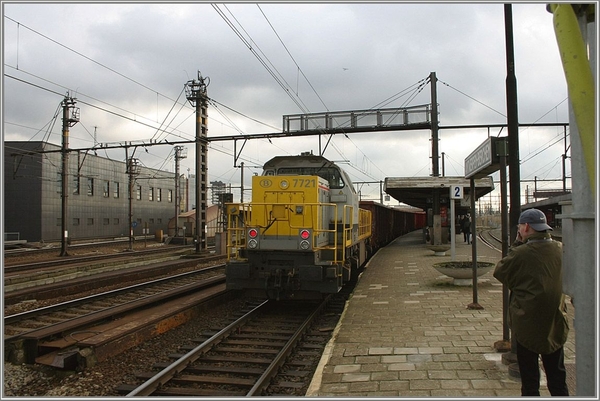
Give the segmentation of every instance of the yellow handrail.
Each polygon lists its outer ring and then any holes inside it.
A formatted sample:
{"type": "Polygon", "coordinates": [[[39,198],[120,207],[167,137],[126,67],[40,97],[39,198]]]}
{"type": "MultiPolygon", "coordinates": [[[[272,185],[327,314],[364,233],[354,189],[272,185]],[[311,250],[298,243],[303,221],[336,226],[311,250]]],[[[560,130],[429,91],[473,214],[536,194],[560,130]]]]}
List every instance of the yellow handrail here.
{"type": "Polygon", "coordinates": [[[324,208],[332,208],[332,216],[337,216],[337,204],[333,203],[306,203],[302,204],[294,203],[260,203],[254,202],[251,204],[227,204],[227,242],[226,247],[228,260],[233,259],[243,260],[244,258],[240,256],[240,251],[246,248],[245,236],[246,236],[246,227],[254,225],[252,219],[252,206],[255,210],[263,206],[265,213],[274,207],[283,206],[284,210],[291,210],[293,206],[301,206],[305,209],[310,208],[309,216],[317,216],[316,218],[305,220],[303,225],[294,225],[289,219],[285,220],[278,220],[278,222],[287,221],[289,230],[311,229],[313,233],[312,238],[313,249],[318,250],[333,250],[333,263],[338,263],[338,241],[336,240],[326,246],[319,246],[316,242],[320,233],[329,233],[333,234],[334,238],[338,238],[338,230],[336,225],[331,229],[322,226],[324,219],[324,208]]]}
{"type": "MultiPolygon", "coordinates": [[[[339,249],[345,249],[352,245],[352,232],[354,224],[353,217],[353,207],[345,204],[342,210],[341,222],[338,218],[338,205],[334,203],[254,203],[248,204],[235,203],[226,205],[227,215],[227,242],[226,246],[228,259],[246,260],[240,253],[246,248],[246,229],[251,226],[264,229],[267,227],[257,227],[258,216],[252,216],[253,211],[261,210],[265,215],[260,217],[264,222],[269,221],[268,215],[273,209],[278,207],[284,211],[294,210],[293,207],[302,207],[307,218],[303,220],[302,225],[294,224],[287,214],[287,218],[281,216],[276,220],[271,220],[275,223],[287,222],[287,230],[311,229],[313,233],[312,238],[312,249],[317,250],[327,250],[332,252],[332,258],[331,263],[345,263],[346,255],[339,249]],[[333,237],[333,241],[328,241],[326,245],[319,245],[318,238],[321,233],[328,233],[333,237]],[[331,219],[324,218],[329,207],[331,219]],[[328,223],[332,225],[332,229],[323,226],[328,223]]],[[[359,209],[358,239],[361,240],[371,235],[371,211],[359,209]]]]}

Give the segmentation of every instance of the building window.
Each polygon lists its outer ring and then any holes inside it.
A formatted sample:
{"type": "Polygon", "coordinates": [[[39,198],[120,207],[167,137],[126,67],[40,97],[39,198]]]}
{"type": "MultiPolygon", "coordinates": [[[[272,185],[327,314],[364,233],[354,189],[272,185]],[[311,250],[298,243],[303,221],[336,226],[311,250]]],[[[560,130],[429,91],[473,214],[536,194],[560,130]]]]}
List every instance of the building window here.
{"type": "Polygon", "coordinates": [[[89,177],[87,179],[87,195],[89,196],[93,196],[94,192],[94,179],[89,177]]]}
{"type": "Polygon", "coordinates": [[[120,193],[119,182],[115,181],[113,183],[113,196],[114,198],[118,198],[120,197],[120,193]]]}
{"type": "Polygon", "coordinates": [[[108,198],[110,193],[109,186],[109,181],[106,181],[106,179],[103,183],[103,197],[108,198]]]}
{"type": "Polygon", "coordinates": [[[79,195],[80,193],[80,176],[78,175],[74,175],[73,177],[73,181],[74,185],[73,194],[75,194],[79,195]]]}
{"type": "Polygon", "coordinates": [[[113,224],[115,225],[119,225],[119,218],[114,218],[113,220],[113,224]]]}
{"type": "Polygon", "coordinates": [[[148,199],[149,201],[153,201],[154,199],[154,187],[149,187],[148,199]]]}
{"type": "Polygon", "coordinates": [[[142,198],[142,189],[141,185],[138,185],[136,188],[136,198],[137,200],[141,200],[142,198]]]}
{"type": "Polygon", "coordinates": [[[157,224],[162,224],[162,218],[158,218],[157,220],[157,224]]]}
{"type": "Polygon", "coordinates": [[[149,224],[154,224],[154,218],[150,218],[149,220],[149,224]]]}
{"type": "Polygon", "coordinates": [[[168,192],[168,202],[171,203],[173,202],[173,190],[169,189],[168,192]]]}
{"type": "Polygon", "coordinates": [[[142,220],[143,219],[139,218],[137,220],[137,225],[140,226],[142,225],[142,220]]]}
{"type": "Polygon", "coordinates": [[[157,188],[156,196],[156,200],[157,202],[161,202],[162,193],[162,189],[161,188],[157,188]]]}
{"type": "Polygon", "coordinates": [[[73,226],[79,226],[80,224],[80,219],[78,218],[73,218],[73,226]]]}
{"type": "Polygon", "coordinates": [[[104,218],[103,220],[103,224],[105,225],[109,225],[110,223],[110,218],[104,218]]]}
{"type": "Polygon", "coordinates": [[[87,225],[93,225],[94,223],[94,219],[92,218],[87,218],[87,225]]]}

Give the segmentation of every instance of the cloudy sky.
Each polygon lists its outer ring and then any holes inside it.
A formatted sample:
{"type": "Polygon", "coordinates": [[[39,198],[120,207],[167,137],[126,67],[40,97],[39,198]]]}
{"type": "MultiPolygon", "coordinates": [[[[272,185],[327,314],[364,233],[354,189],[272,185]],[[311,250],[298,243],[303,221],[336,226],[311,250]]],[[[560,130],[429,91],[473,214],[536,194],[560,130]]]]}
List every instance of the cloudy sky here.
{"type": "MultiPolygon", "coordinates": [[[[77,99],[81,122],[71,128],[69,146],[76,149],[128,141],[193,140],[195,133],[194,108],[185,100],[184,85],[200,73],[209,82],[208,137],[282,132],[282,115],[331,111],[416,106],[430,103],[431,85],[420,85],[432,72],[436,72],[440,126],[506,123],[506,60],[504,4],[401,3],[288,3],[274,4],[194,3],[32,4],[3,2],[3,140],[44,140],[61,145],[61,115],[53,122],[65,93],[77,99]]],[[[567,90],[550,15],[542,2],[512,4],[519,121],[523,123],[568,123],[567,90]]],[[[378,181],[388,177],[428,176],[432,173],[430,130],[336,135],[325,150],[324,157],[341,162],[354,181],[378,181]]],[[[521,180],[561,179],[564,133],[561,127],[520,129],[521,180]]],[[[260,172],[259,166],[275,155],[294,155],[304,151],[320,152],[317,136],[288,139],[248,140],[238,160],[245,162],[245,188],[250,186],[250,175],[260,172]]],[[[488,136],[506,135],[506,131],[481,129],[441,130],[439,150],[445,153],[445,175],[464,176],[464,159],[488,136]]],[[[209,181],[221,181],[236,187],[240,185],[240,169],[234,167],[232,141],[212,141],[209,150],[209,181]]],[[[173,146],[160,145],[135,154],[145,166],[174,171],[173,146]]],[[[190,142],[180,172],[194,173],[195,146],[190,142]]],[[[379,184],[362,185],[363,198],[379,199],[379,184]]],[[[125,150],[99,151],[98,155],[124,161],[125,150]]],[[[561,188],[561,183],[540,182],[538,188],[561,188]]]]}

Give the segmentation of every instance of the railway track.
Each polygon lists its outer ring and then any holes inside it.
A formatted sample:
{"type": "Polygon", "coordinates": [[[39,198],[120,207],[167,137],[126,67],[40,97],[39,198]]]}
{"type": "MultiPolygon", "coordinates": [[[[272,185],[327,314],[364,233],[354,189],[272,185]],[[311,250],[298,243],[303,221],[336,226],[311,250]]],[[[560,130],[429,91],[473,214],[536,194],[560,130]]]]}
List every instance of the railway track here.
{"type": "Polygon", "coordinates": [[[122,385],[117,389],[118,393],[129,396],[283,396],[304,395],[326,344],[343,309],[343,305],[336,296],[330,296],[321,303],[307,303],[272,301],[263,301],[250,305],[239,318],[224,327],[197,339],[195,344],[182,347],[179,353],[172,355],[174,362],[155,364],[154,371],[138,373],[137,378],[145,381],[140,385],[122,385]],[[333,314],[336,321],[328,320],[333,314]]]}
{"type": "Polygon", "coordinates": [[[58,258],[50,258],[42,260],[20,263],[20,261],[5,258],[4,273],[6,275],[14,274],[36,270],[43,270],[55,267],[84,263],[94,263],[100,261],[115,260],[119,259],[124,260],[135,258],[165,254],[169,254],[180,255],[190,250],[190,246],[174,246],[170,245],[147,249],[136,250],[130,252],[120,251],[116,253],[104,253],[89,255],[74,256],[69,256],[58,258]]]}
{"type": "MultiPolygon", "coordinates": [[[[484,229],[478,232],[478,238],[487,246],[500,252],[502,252],[502,234],[500,229],[484,229]]],[[[558,236],[552,235],[553,240],[562,241],[562,237],[560,235],[558,236]]],[[[509,247],[511,245],[509,242],[509,247]]]]}
{"type": "MultiPolygon", "coordinates": [[[[26,244],[15,247],[6,246],[4,250],[5,259],[16,259],[22,257],[36,257],[36,255],[48,258],[48,257],[65,258],[65,256],[57,256],[61,251],[61,243],[37,244],[26,244]]],[[[118,248],[121,250],[129,250],[130,247],[128,238],[118,238],[114,239],[98,240],[81,241],[68,245],[68,254],[75,255],[84,252],[94,251],[101,248],[118,248]]],[[[138,248],[143,242],[144,248],[149,244],[157,244],[153,237],[151,240],[141,237],[135,237],[133,249],[138,248]]]]}
{"type": "Polygon", "coordinates": [[[130,346],[134,345],[149,336],[159,334],[184,322],[193,314],[190,310],[196,305],[209,299],[225,294],[225,286],[224,264],[103,293],[27,312],[12,315],[4,317],[4,347],[6,359],[18,363],[38,363],[63,368],[104,360],[130,346]],[[93,356],[82,356],[82,350],[93,350],[93,356]]]}
{"type": "Polygon", "coordinates": [[[123,258],[102,258],[92,261],[79,261],[75,263],[52,267],[14,272],[9,269],[4,275],[4,305],[11,305],[30,300],[43,300],[78,294],[82,292],[95,290],[102,287],[113,286],[117,283],[125,283],[133,281],[146,280],[171,273],[180,269],[189,269],[203,263],[223,260],[222,256],[214,255],[206,255],[188,258],[177,251],[173,253],[142,253],[123,258]]]}
{"type": "Polygon", "coordinates": [[[478,239],[485,245],[497,251],[502,252],[502,242],[501,237],[500,230],[494,229],[486,229],[478,231],[477,235],[478,239]]]}

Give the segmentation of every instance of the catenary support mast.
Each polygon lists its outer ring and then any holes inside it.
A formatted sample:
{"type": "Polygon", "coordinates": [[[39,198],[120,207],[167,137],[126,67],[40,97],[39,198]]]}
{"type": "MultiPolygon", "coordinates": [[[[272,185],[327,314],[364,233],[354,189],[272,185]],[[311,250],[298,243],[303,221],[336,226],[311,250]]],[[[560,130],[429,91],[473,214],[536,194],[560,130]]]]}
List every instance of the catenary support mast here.
{"type": "Polygon", "coordinates": [[[62,147],[61,151],[62,155],[61,193],[61,251],[60,256],[68,256],[67,247],[68,232],[67,228],[68,218],[68,210],[67,206],[68,194],[68,166],[69,162],[68,158],[69,134],[69,128],[75,125],[79,120],[79,109],[74,107],[75,103],[74,98],[69,97],[67,93],[62,103],[63,110],[62,133],[62,147]]]}
{"type": "MultiPolygon", "coordinates": [[[[514,46],[513,41],[512,4],[504,4],[505,26],[506,60],[507,71],[506,86],[508,141],[509,188],[510,205],[509,214],[510,243],[516,239],[517,227],[521,210],[520,187],[519,130],[517,96],[517,83],[515,71],[514,46]]],[[[518,366],[516,363],[516,339],[511,335],[511,352],[502,356],[509,364],[509,373],[516,376],[518,371],[518,366]]]]}
{"type": "Polygon", "coordinates": [[[196,108],[196,134],[195,138],[196,164],[195,190],[196,194],[195,205],[196,212],[195,217],[196,230],[194,238],[196,253],[206,249],[206,211],[207,189],[207,107],[208,99],[206,89],[210,82],[209,77],[203,78],[199,70],[197,80],[191,80],[186,83],[186,96],[191,105],[196,108]]]}

